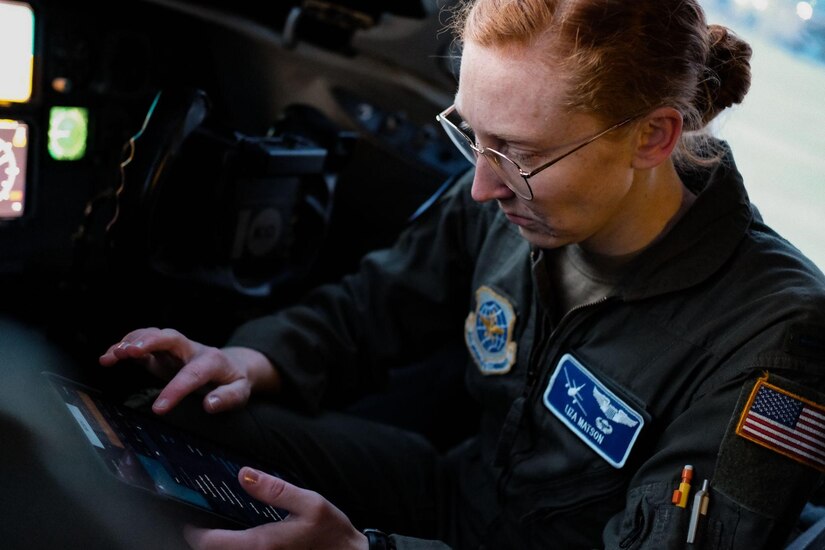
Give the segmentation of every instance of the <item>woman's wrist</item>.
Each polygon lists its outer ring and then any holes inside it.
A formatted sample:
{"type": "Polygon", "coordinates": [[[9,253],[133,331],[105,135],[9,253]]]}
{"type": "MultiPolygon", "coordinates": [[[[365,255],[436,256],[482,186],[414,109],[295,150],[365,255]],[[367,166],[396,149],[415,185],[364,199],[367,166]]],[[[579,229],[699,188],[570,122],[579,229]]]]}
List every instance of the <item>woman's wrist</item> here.
{"type": "Polygon", "coordinates": [[[266,355],[259,351],[251,348],[241,347],[227,347],[222,349],[230,361],[240,366],[246,374],[253,392],[258,393],[279,393],[281,386],[281,377],[279,372],[266,355]]]}

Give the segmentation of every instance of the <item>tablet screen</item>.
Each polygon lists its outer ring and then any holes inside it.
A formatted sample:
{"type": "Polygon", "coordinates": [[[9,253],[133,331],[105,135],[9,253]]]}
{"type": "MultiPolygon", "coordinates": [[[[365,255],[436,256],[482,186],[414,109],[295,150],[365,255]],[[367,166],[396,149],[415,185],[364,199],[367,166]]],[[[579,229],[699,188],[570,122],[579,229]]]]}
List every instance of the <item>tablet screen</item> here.
{"type": "Polygon", "coordinates": [[[112,473],[123,481],[169,499],[180,501],[248,527],[281,520],[288,512],[260,502],[248,495],[236,479],[241,466],[252,466],[274,475],[279,474],[229,452],[208,441],[196,437],[157,419],[108,400],[98,391],[50,373],[46,373],[49,379],[87,440],[112,473]]]}

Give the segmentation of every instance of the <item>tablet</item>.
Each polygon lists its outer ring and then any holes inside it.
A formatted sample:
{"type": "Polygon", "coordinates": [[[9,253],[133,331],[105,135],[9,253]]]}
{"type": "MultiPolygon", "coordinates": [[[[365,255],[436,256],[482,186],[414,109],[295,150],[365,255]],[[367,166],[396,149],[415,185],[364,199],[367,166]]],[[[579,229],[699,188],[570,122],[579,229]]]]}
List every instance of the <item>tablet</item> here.
{"type": "Polygon", "coordinates": [[[144,414],[108,399],[99,391],[52,373],[44,373],[60,397],[79,429],[82,438],[89,443],[109,471],[122,481],[163,498],[183,503],[224,519],[240,527],[249,527],[282,520],[288,515],[287,511],[260,502],[246,493],[237,478],[241,466],[250,466],[279,477],[278,472],[221,448],[217,445],[166,423],[150,414],[144,414]]]}

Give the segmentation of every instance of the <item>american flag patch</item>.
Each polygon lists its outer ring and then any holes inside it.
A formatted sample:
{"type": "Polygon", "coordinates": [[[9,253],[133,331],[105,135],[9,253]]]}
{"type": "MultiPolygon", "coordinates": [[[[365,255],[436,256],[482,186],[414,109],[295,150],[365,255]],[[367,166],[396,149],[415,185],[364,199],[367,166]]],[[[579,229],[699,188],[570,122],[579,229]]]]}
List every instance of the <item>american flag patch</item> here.
{"type": "Polygon", "coordinates": [[[759,379],[756,384],[743,411],[736,429],[738,435],[809,466],[825,471],[825,407],[768,383],[763,379],[759,379]]]}

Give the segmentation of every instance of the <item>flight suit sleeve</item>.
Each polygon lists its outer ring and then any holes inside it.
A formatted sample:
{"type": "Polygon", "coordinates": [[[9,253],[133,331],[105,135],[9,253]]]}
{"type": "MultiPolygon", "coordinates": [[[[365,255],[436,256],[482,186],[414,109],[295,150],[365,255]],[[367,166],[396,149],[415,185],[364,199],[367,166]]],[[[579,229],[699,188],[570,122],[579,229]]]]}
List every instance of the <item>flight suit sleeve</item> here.
{"type": "Polygon", "coordinates": [[[229,341],[229,345],[253,348],[263,352],[279,370],[284,380],[284,392],[297,406],[317,411],[323,399],[355,394],[363,389],[375,389],[385,382],[387,365],[398,365],[424,356],[447,342],[460,340],[462,322],[468,307],[468,287],[474,259],[465,236],[476,220],[475,208],[469,196],[468,182],[460,180],[437,205],[418,222],[404,231],[393,247],[372,252],[364,257],[357,272],[347,276],[339,283],[318,288],[299,304],[269,316],[253,320],[239,327],[229,341]]]}
{"type": "Polygon", "coordinates": [[[396,550],[450,550],[451,547],[444,543],[439,541],[427,540],[413,538],[396,535],[391,535],[391,539],[395,546],[396,550]]]}
{"type": "Polygon", "coordinates": [[[604,547],[612,549],[664,549],[687,548],[716,549],[774,549],[784,547],[802,508],[814,490],[820,485],[825,464],[825,423],[817,426],[820,418],[825,419],[825,396],[820,362],[804,361],[781,354],[765,354],[761,360],[766,368],[752,370],[720,384],[704,395],[667,427],[655,451],[639,469],[631,482],[623,512],[611,518],[604,531],[604,547]],[[674,491],[679,487],[681,470],[689,463],[695,470],[685,507],[673,503],[674,491]],[[706,498],[695,498],[705,479],[709,489],[706,498]],[[806,427],[802,419],[809,414],[806,427]],[[696,521],[690,522],[695,511],[696,521]]]}

